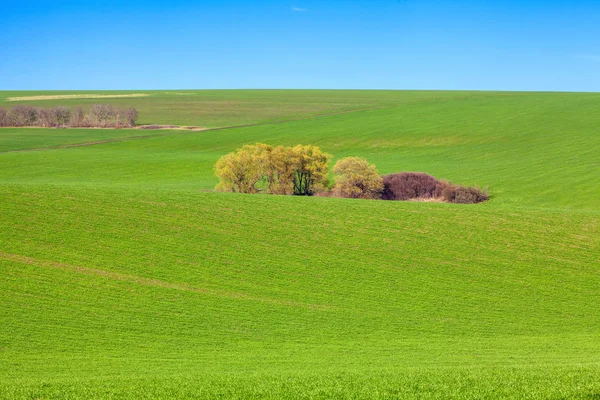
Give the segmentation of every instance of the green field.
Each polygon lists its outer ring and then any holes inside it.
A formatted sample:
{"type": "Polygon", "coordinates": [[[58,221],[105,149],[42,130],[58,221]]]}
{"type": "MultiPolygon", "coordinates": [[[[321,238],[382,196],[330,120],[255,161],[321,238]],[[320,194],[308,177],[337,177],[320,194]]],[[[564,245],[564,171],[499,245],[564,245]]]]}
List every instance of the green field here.
{"type": "MultiPolygon", "coordinates": [[[[600,93],[572,93],[344,91],[178,91],[149,93],[147,97],[94,100],[51,100],[22,102],[39,106],[105,103],[139,108],[140,123],[190,125],[221,129],[207,131],[0,128],[0,398],[139,398],[460,399],[465,398],[600,399],[600,93]],[[315,144],[336,157],[364,156],[382,172],[423,171],[458,184],[488,186],[492,199],[485,204],[465,205],[214,193],[213,165],[221,155],[258,141],[276,145],[315,144]]],[[[57,94],[46,92],[0,92],[0,107],[10,107],[7,97],[57,94]]]]}

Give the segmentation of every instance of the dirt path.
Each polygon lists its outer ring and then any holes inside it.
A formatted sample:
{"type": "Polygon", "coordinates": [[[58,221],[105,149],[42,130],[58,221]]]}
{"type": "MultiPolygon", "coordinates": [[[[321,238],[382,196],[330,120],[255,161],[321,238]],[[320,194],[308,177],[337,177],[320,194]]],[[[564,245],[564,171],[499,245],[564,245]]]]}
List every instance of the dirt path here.
{"type": "Polygon", "coordinates": [[[184,129],[180,128],[162,129],[159,131],[167,131],[163,133],[116,138],[96,141],[37,148],[4,151],[0,151],[0,154],[13,153],[54,150],[98,145],[110,143],[127,141],[144,139],[197,133],[233,129],[237,129],[251,127],[283,124],[298,121],[330,116],[347,114],[389,108],[388,106],[380,106],[376,107],[327,113],[278,121],[247,124],[210,128],[200,129],[184,129]]]}
{"type": "Polygon", "coordinates": [[[50,100],[73,99],[104,99],[140,97],[146,97],[151,95],[149,94],[137,93],[135,94],[114,94],[110,95],[102,94],[82,94],[60,95],[49,95],[31,96],[13,97],[9,97],[5,100],[12,102],[17,101],[31,101],[50,100]]]}

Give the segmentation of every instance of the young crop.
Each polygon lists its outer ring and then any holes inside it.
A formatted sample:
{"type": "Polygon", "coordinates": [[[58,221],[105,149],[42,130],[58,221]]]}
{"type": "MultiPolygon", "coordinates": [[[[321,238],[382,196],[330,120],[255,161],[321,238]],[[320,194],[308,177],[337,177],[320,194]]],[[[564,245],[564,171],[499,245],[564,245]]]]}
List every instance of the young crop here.
{"type": "MultiPolygon", "coordinates": [[[[443,399],[508,398],[597,400],[600,389],[600,324],[599,320],[600,186],[595,183],[599,170],[599,93],[385,92],[222,91],[179,95],[156,91],[149,97],[117,101],[135,105],[156,124],[220,126],[262,123],[256,126],[207,132],[82,129],[86,110],[71,107],[71,130],[0,128],[0,399],[41,399],[148,398],[443,399]],[[227,152],[256,142],[316,144],[326,152],[364,157],[383,174],[410,169],[457,181],[493,184],[495,201],[475,207],[392,201],[363,201],[285,196],[245,196],[211,192],[217,183],[212,166],[227,152]],[[301,120],[284,124],[265,122],[375,106],[382,109],[301,120]]],[[[254,186],[259,192],[293,194],[293,159],[284,155],[290,147],[272,146],[270,173],[254,186]]],[[[0,102],[7,112],[14,103],[0,102]]]]}

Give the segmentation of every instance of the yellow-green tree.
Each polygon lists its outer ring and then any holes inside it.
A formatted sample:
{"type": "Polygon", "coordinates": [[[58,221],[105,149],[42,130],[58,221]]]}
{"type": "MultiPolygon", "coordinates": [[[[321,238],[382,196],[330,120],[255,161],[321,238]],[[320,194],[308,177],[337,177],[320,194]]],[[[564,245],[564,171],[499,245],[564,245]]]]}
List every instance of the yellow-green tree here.
{"type": "Polygon", "coordinates": [[[293,154],[293,149],[289,147],[277,146],[272,151],[270,154],[270,162],[269,167],[267,170],[267,176],[269,184],[269,193],[273,194],[288,195],[294,194],[294,176],[295,172],[296,158],[293,154]]]}
{"type": "Polygon", "coordinates": [[[331,158],[329,154],[322,152],[319,147],[308,145],[300,145],[293,147],[279,146],[275,148],[265,144],[258,143],[253,145],[246,145],[236,151],[220,158],[215,167],[215,172],[220,181],[216,188],[218,190],[245,193],[259,193],[258,183],[264,182],[267,192],[272,194],[301,195],[312,195],[328,188],[328,163],[331,158]]]}
{"type": "Polygon", "coordinates": [[[289,154],[291,161],[292,159],[293,172],[292,176],[293,180],[293,193],[296,195],[312,195],[327,190],[329,184],[328,177],[328,163],[332,157],[330,154],[322,152],[319,147],[311,145],[298,145],[290,149],[289,154]]]}
{"type": "Polygon", "coordinates": [[[373,164],[369,164],[366,159],[357,157],[348,157],[339,160],[335,165],[333,171],[335,175],[335,181],[334,194],[340,197],[370,199],[375,199],[380,198],[384,187],[382,178],[373,164]]]}
{"type": "Polygon", "coordinates": [[[254,145],[246,145],[234,152],[228,154],[220,158],[217,162],[215,168],[215,173],[220,181],[216,188],[217,190],[243,193],[256,193],[260,190],[255,186],[267,175],[267,170],[270,164],[270,154],[273,148],[268,145],[258,143],[254,145]]]}

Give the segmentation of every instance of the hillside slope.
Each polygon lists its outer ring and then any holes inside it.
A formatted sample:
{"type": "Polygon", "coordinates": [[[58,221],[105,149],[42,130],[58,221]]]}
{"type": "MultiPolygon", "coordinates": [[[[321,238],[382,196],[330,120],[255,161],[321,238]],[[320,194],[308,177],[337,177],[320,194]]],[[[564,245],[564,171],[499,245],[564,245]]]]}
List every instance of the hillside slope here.
{"type": "MultiPolygon", "coordinates": [[[[399,398],[596,398],[600,393],[600,313],[600,275],[600,186],[593,184],[598,177],[600,94],[422,93],[422,100],[401,102],[403,92],[395,92],[396,102],[383,108],[262,126],[180,134],[64,149],[34,150],[45,146],[43,135],[29,141],[30,151],[0,154],[0,397],[13,398],[399,398]],[[493,199],[477,206],[213,193],[212,165],[220,155],[256,141],[278,144],[312,143],[339,157],[350,155],[365,156],[384,173],[403,170],[424,171],[459,183],[489,185],[493,199]]],[[[77,133],[89,139],[95,133],[83,130],[77,133]]]]}

